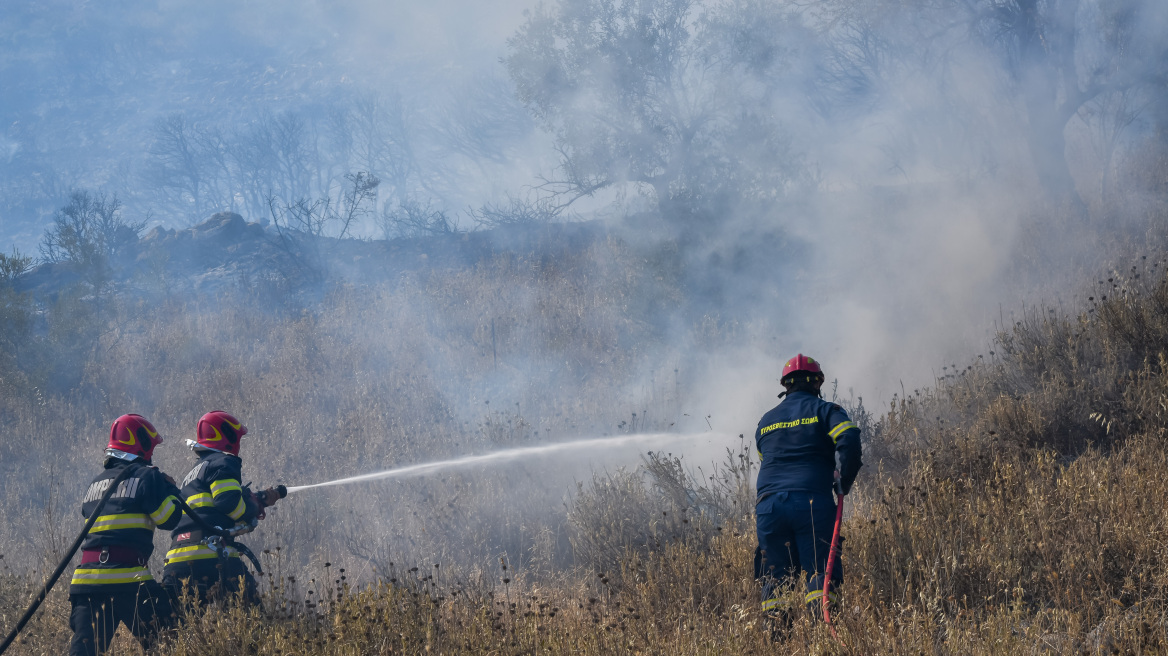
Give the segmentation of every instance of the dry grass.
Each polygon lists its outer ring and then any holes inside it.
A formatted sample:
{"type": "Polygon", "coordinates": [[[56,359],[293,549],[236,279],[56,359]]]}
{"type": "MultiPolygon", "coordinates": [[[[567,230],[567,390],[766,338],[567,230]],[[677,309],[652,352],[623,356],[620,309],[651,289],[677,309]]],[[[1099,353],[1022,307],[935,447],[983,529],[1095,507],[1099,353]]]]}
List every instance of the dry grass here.
{"type": "MultiPolygon", "coordinates": [[[[576,490],[562,490],[538,463],[514,470],[506,481],[467,472],[291,498],[250,542],[262,548],[269,573],[263,607],[189,614],[161,651],[176,654],[671,653],[907,654],[1163,653],[1168,650],[1168,573],[1160,482],[1168,468],[1168,276],[1154,257],[1103,276],[1074,315],[1038,309],[1000,333],[994,345],[962,367],[947,367],[935,387],[898,397],[883,415],[867,419],[869,465],[849,502],[844,561],[849,583],[837,619],[845,647],[832,642],[822,625],[804,617],[779,636],[758,612],[758,589],[750,574],[754,543],[749,461],[734,453],[719,471],[700,473],[658,453],[635,471],[583,472],[576,490]]],[[[173,437],[183,436],[210,405],[241,409],[260,438],[246,446],[249,474],[264,483],[277,472],[308,481],[385,466],[581,432],[664,428],[678,409],[678,382],[664,374],[632,403],[613,404],[638,377],[660,337],[647,296],[676,293],[666,282],[646,290],[635,272],[649,265],[611,242],[551,268],[509,259],[374,289],[338,289],[306,311],[259,312],[244,296],[197,300],[161,299],[149,305],[108,298],[104,306],[65,296],[0,361],[5,440],[0,445],[0,543],[11,571],[0,566],[0,622],[11,624],[46,562],[75,529],[75,480],[89,475],[109,417],[131,408],[144,412],[173,437]]],[[[68,637],[65,593],[58,589],[14,653],[60,653],[68,637]]],[[[173,443],[160,451],[163,468],[179,472],[189,458],[173,443]]],[[[115,651],[137,649],[122,636],[115,651]]]]}
{"type": "MultiPolygon", "coordinates": [[[[641,428],[652,430],[677,412],[675,374],[659,376],[661,383],[629,396],[624,387],[643,388],[641,376],[654,354],[650,348],[625,348],[626,344],[650,345],[661,341],[647,314],[677,293],[656,281],[650,287],[628,272],[644,265],[619,242],[606,242],[550,265],[538,259],[500,258],[471,270],[437,270],[374,287],[338,287],[307,309],[262,307],[261,293],[245,288],[220,298],[81,298],[64,293],[56,304],[24,321],[36,324],[17,339],[0,364],[0,413],[7,438],[0,443],[2,551],[28,565],[41,559],[45,499],[65,499],[66,522],[54,531],[70,533],[76,521],[69,481],[90,476],[112,417],[131,410],[146,414],[170,438],[155,458],[163,469],[180,475],[192,461],[182,443],[203,411],[222,407],[242,416],[252,430],[244,450],[247,476],[258,483],[309,483],[365,471],[540,441],[613,432],[635,412],[641,428]]],[[[455,473],[430,480],[392,483],[291,498],[266,525],[266,533],[307,561],[322,547],[358,552],[372,571],[388,562],[385,544],[425,559],[491,559],[501,551],[523,561],[536,518],[563,512],[561,500],[570,490],[536,462],[512,469],[508,481],[455,473]],[[451,533],[463,536],[461,553],[449,547],[451,533]]],[[[28,316],[23,305],[4,307],[16,319],[28,316]]],[[[568,476],[589,477],[588,467],[567,467],[568,476]]],[[[673,359],[663,356],[658,366],[673,372],[673,359]]]]}

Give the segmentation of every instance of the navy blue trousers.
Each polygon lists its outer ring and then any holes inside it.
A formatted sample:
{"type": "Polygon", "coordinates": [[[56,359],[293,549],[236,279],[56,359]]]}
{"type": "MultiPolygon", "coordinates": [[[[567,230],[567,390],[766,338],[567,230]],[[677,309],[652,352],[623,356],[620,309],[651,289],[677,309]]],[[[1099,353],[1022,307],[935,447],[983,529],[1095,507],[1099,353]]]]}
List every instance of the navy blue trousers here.
{"type": "MultiPolygon", "coordinates": [[[[755,557],[755,577],[763,584],[762,597],[763,610],[769,611],[780,610],[778,598],[784,587],[799,583],[800,572],[804,573],[806,592],[804,600],[806,604],[818,604],[824,587],[824,579],[834,525],[836,506],[832,492],[785,491],[770,494],[756,505],[757,546],[755,557]]],[[[833,566],[830,599],[834,601],[835,589],[842,581],[842,565],[838,553],[833,566]]]]}
{"type": "Polygon", "coordinates": [[[240,581],[242,577],[244,602],[248,604],[257,604],[260,600],[257,583],[240,558],[228,558],[221,561],[217,559],[198,560],[167,566],[164,570],[162,585],[174,599],[180,599],[183,588],[183,581],[187,579],[187,591],[196,595],[199,605],[204,606],[214,599],[230,599],[240,591],[240,581]]]}
{"type": "Polygon", "coordinates": [[[153,646],[159,632],[173,624],[171,600],[156,581],[150,580],[126,591],[115,594],[86,594],[70,595],[71,607],[70,626],[73,631],[69,652],[70,656],[96,656],[107,649],[119,624],[124,624],[147,652],[153,646]]]}

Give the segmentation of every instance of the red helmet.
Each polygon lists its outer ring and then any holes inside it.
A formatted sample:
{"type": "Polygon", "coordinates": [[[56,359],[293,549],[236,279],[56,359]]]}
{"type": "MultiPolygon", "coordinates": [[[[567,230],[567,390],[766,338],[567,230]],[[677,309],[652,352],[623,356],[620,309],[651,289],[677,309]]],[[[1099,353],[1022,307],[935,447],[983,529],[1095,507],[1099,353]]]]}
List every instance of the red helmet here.
{"type": "Polygon", "coordinates": [[[237,419],[224,411],[213,411],[207,413],[200,418],[197,424],[196,434],[196,444],[201,447],[234,455],[238,455],[241,438],[247,434],[247,428],[237,419]]]}
{"type": "Polygon", "coordinates": [[[784,385],[790,385],[801,381],[822,383],[825,379],[822,369],[817,361],[800,353],[786,362],[783,368],[780,381],[784,385]],[[804,374],[805,378],[799,375],[804,374]]]}
{"type": "Polygon", "coordinates": [[[145,418],[137,414],[125,414],[115,420],[111,427],[109,442],[107,446],[107,451],[112,450],[138,457],[150,462],[155,447],[163,443],[163,439],[153,425],[145,418]]]}

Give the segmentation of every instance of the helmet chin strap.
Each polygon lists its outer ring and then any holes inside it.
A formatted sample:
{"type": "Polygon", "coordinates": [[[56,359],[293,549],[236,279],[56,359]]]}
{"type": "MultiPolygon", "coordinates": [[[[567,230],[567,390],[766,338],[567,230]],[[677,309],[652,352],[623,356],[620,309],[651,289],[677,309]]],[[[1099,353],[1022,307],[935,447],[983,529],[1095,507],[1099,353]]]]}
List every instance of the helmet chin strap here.
{"type": "Polygon", "coordinates": [[[817,381],[803,380],[801,381],[794,381],[789,385],[784,385],[785,390],[778,395],[778,398],[782,398],[787,395],[794,392],[806,392],[815,394],[817,396],[821,396],[821,391],[822,381],[817,381]]]}

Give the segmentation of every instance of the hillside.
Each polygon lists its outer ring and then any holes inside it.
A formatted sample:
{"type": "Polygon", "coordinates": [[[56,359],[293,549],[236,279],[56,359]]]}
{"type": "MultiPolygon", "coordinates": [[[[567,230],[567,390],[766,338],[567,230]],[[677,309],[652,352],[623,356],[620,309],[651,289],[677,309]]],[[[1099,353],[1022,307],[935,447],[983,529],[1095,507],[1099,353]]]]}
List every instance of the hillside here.
{"type": "MultiPolygon", "coordinates": [[[[190,615],[163,651],[176,654],[472,653],[1093,653],[1159,651],[1168,643],[1163,510],[1154,491],[1168,460],[1164,439],[1168,329],[1168,279],[1163,254],[1142,256],[1084,289],[1081,313],[1034,308],[930,387],[912,390],[879,413],[852,408],[866,433],[866,468],[851,498],[845,529],[846,604],[837,617],[844,648],[807,617],[779,636],[760,615],[751,574],[753,464],[745,441],[714,471],[701,474],[671,454],[645,455],[639,468],[598,470],[565,463],[516,464],[502,478],[485,469],[289,498],[249,541],[270,570],[263,609],[190,615]],[[565,496],[564,481],[582,483],[565,496]]],[[[13,433],[37,436],[0,445],[4,489],[1,617],[12,618],[75,528],[74,483],[93,469],[108,418],[131,408],[151,416],[168,437],[185,436],[197,415],[211,406],[241,409],[256,436],[244,449],[250,479],[299,483],[389,466],[576,435],[674,430],[689,406],[688,355],[677,351],[673,308],[684,306],[684,277],[662,252],[638,250],[590,226],[556,227],[528,235],[525,249],[494,248],[501,237],[484,233],[419,242],[393,244],[322,241],[319,252],[361,271],[361,285],[336,274],[291,304],[271,302],[270,289],[251,285],[247,267],[288,257],[265,227],[220,215],[187,231],[156,231],[142,239],[136,259],[102,288],[73,284],[46,266],[6,286],[0,416],[13,433]],[[175,293],[160,293],[143,276],[149,261],[161,261],[175,293]]],[[[68,636],[63,590],[57,589],[15,653],[58,652],[68,636]]],[[[733,342],[733,335],[700,322],[686,327],[709,350],[733,342]]],[[[188,458],[175,439],[158,450],[163,470],[183,471],[188,458]]]]}
{"type": "MultiPolygon", "coordinates": [[[[155,227],[128,245],[125,251],[103,263],[109,284],[119,293],[148,294],[155,292],[212,294],[260,281],[298,292],[318,292],[320,287],[345,284],[377,284],[395,280],[405,274],[467,268],[510,252],[545,261],[582,251],[606,238],[606,229],[598,222],[544,224],[538,228],[518,226],[409,239],[373,240],[341,239],[277,229],[269,223],[248,222],[239,215],[223,211],[188,229],[155,227]]],[[[71,261],[42,262],[14,281],[15,292],[50,298],[88,278],[86,267],[71,261]]]]}
{"type": "MultiPolygon", "coordinates": [[[[0,27],[0,627],[9,627],[82,526],[77,502],[99,466],[114,417],[139,412],[164,436],[153,464],[180,481],[197,465],[186,441],[206,411],[226,410],[247,425],[238,484],[293,489],[242,542],[263,560],[262,605],[185,610],[157,653],[196,654],[1018,654],[1168,653],[1168,566],[1160,488],[1168,457],[1168,9],[1166,0],[548,0],[90,2],[4,2],[0,27]],[[845,587],[834,634],[808,614],[785,624],[761,613],[753,567],[758,460],[750,435],[779,392],[784,362],[796,353],[813,356],[827,373],[823,392],[861,427],[865,462],[843,522],[845,587]]],[[[58,585],[11,654],[61,654],[69,637],[67,585],[58,585]]],[[[158,579],[169,535],[156,530],[150,566],[158,579]]],[[[123,630],[114,653],[139,653],[123,630]]]]}

